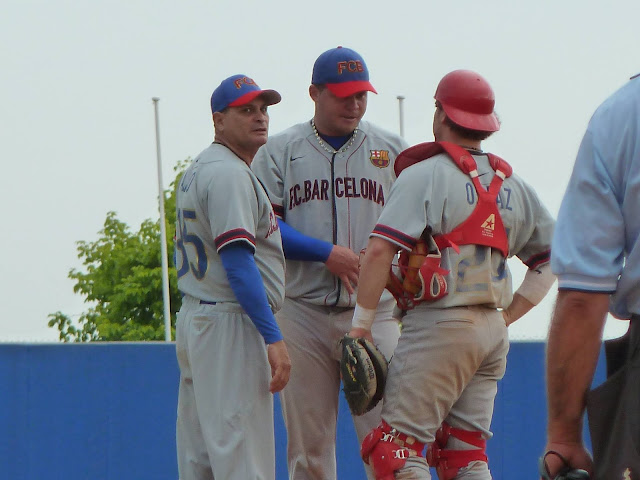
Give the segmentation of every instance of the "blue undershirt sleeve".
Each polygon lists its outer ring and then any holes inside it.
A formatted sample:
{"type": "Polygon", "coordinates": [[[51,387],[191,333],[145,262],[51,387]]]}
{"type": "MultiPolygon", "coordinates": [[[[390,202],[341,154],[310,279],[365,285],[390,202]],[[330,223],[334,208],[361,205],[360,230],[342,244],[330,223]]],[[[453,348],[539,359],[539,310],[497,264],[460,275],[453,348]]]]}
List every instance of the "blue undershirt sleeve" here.
{"type": "Polygon", "coordinates": [[[238,302],[250,318],[267,344],[275,343],[283,338],[274,316],[269,306],[261,275],[254,260],[253,253],[248,246],[243,245],[243,242],[235,242],[219,250],[219,254],[231,288],[238,302]]]}
{"type": "Polygon", "coordinates": [[[325,262],[328,258],[333,247],[331,243],[311,237],[305,235],[289,225],[284,221],[278,218],[278,223],[281,233],[283,249],[287,259],[292,260],[312,261],[325,262]]]}

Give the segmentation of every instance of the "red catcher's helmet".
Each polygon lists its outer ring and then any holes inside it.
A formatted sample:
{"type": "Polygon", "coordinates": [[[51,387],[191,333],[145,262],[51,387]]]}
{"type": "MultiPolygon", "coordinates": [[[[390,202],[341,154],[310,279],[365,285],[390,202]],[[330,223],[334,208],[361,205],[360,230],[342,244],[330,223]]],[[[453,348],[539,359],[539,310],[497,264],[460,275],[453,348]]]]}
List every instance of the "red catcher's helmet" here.
{"type": "Polygon", "coordinates": [[[434,98],[440,102],[444,111],[451,121],[462,127],[473,130],[492,132],[498,131],[500,127],[499,121],[494,113],[495,98],[492,88],[484,78],[475,72],[467,70],[456,70],[449,73],[442,78],[437,88],[434,98]]]}

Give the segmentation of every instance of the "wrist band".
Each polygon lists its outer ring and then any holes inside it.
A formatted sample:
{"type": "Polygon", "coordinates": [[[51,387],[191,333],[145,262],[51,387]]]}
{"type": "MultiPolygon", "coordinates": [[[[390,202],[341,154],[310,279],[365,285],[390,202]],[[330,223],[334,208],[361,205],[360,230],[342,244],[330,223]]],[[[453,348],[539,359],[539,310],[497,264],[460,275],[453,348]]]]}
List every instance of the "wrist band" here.
{"type": "Polygon", "coordinates": [[[352,328],[362,328],[370,331],[375,318],[376,309],[368,309],[356,304],[354,311],[352,322],[352,328]]]}

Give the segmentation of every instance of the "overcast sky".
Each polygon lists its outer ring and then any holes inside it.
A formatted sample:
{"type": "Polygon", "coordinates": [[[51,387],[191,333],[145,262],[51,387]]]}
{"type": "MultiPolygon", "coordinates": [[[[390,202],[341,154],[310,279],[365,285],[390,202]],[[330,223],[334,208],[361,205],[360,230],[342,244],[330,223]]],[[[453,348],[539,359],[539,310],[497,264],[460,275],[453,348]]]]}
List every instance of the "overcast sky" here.
{"type": "MultiPolygon", "coordinates": [[[[155,133],[152,97],[159,97],[162,167],[165,189],[174,176],[173,167],[178,161],[197,154],[213,139],[209,100],[212,90],[227,76],[241,72],[254,78],[261,87],[278,89],[284,101],[270,109],[272,134],[312,117],[313,105],[307,94],[313,62],[320,53],[341,44],[363,54],[379,95],[370,95],[366,119],[399,133],[398,95],[404,95],[405,138],[411,144],[432,140],[433,94],[440,78],[454,68],[477,70],[493,85],[503,128],[483,146],[506,159],[537,191],[555,217],[584,129],[596,106],[640,70],[638,23],[640,4],[637,0],[600,2],[591,0],[481,1],[322,1],[283,0],[230,2],[217,1],[113,0],[107,1],[3,0],[0,21],[1,61],[0,116],[2,259],[0,263],[0,341],[56,341],[58,332],[47,327],[47,315],[59,310],[75,318],[87,308],[67,277],[70,268],[81,268],[75,242],[96,240],[109,210],[136,230],[144,219],[158,217],[155,133]]],[[[545,338],[556,287],[542,305],[510,328],[512,338],[545,338]]],[[[606,331],[609,336],[622,333],[625,322],[610,321],[606,331]]],[[[517,283],[525,271],[516,261],[511,263],[517,283]]]]}

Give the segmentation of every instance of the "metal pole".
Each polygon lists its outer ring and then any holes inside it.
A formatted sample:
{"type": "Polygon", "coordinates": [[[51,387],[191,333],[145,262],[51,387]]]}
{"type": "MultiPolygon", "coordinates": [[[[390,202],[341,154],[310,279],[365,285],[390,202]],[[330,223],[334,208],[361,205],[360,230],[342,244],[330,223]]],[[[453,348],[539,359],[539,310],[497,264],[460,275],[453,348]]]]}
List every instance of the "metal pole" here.
{"type": "Polygon", "coordinates": [[[397,98],[399,105],[399,118],[400,136],[404,138],[404,117],[403,102],[405,98],[404,96],[398,94],[397,98]]]}
{"type": "Polygon", "coordinates": [[[165,327],[165,341],[170,342],[171,338],[170,296],[169,291],[168,261],[164,203],[164,194],[162,176],[159,125],[158,107],[159,97],[153,97],[152,100],[154,104],[156,137],[157,167],[159,197],[160,223],[161,239],[162,280],[163,290],[164,319],[165,327]]]}

